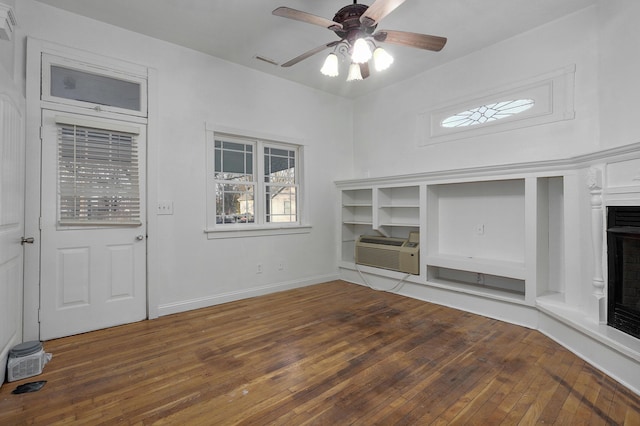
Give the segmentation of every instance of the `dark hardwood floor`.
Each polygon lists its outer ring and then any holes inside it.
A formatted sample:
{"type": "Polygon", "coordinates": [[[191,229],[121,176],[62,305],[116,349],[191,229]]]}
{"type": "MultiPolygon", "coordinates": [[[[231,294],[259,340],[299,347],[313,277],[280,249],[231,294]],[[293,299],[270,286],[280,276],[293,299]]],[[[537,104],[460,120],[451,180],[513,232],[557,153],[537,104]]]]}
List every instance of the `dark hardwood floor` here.
{"type": "Polygon", "coordinates": [[[46,342],[44,348],[54,356],[40,376],[2,385],[0,392],[0,425],[36,424],[41,425],[65,424],[288,425],[376,425],[481,424],[640,425],[640,397],[538,332],[472,314],[343,282],[337,281],[46,342]],[[49,381],[40,392],[18,395],[10,394],[18,384],[36,380],[49,381]]]}

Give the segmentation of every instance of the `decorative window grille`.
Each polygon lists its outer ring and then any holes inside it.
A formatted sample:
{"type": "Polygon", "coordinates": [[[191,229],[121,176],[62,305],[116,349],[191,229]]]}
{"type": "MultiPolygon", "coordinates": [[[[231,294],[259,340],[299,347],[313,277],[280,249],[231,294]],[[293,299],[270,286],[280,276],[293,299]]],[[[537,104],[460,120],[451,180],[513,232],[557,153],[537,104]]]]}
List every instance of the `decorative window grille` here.
{"type": "Polygon", "coordinates": [[[141,225],[141,209],[140,204],[138,149],[135,134],[73,125],[59,124],[57,137],[58,141],[58,160],[59,224],[67,225],[141,225]]]}
{"type": "Polygon", "coordinates": [[[471,126],[511,117],[515,115],[523,112],[533,107],[536,102],[531,99],[517,99],[497,102],[483,105],[460,112],[450,116],[442,121],[441,126],[446,128],[471,126]]]}

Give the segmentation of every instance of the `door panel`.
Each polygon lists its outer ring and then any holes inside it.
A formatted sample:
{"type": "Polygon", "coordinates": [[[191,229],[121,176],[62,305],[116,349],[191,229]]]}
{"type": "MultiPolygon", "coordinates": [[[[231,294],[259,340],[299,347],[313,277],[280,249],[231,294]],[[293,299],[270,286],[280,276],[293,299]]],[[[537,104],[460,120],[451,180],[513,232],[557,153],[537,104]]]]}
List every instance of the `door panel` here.
{"type": "Polygon", "coordinates": [[[56,309],[60,309],[89,304],[89,247],[82,247],[80,248],[74,248],[58,249],[57,258],[57,265],[58,275],[55,282],[57,290],[56,309]]]}
{"type": "Polygon", "coordinates": [[[134,137],[138,155],[131,155],[131,162],[138,161],[137,176],[131,180],[139,192],[139,218],[135,220],[114,221],[121,209],[138,214],[138,206],[130,207],[130,196],[125,207],[118,205],[120,187],[116,188],[116,195],[108,195],[110,182],[124,179],[125,185],[131,174],[118,150],[122,129],[134,131],[121,123],[92,118],[90,122],[77,117],[63,117],[51,111],[43,111],[41,193],[41,264],[40,339],[46,340],[146,319],[146,222],[144,165],[145,127],[137,124],[134,137]],[[117,128],[119,133],[114,138],[117,149],[98,147],[97,154],[86,154],[86,146],[80,141],[76,149],[69,149],[67,122],[83,122],[83,129],[90,125],[90,132],[77,132],[79,140],[86,134],[98,134],[97,143],[103,143],[111,130],[117,128]],[[77,180],[77,186],[82,188],[82,196],[78,198],[76,207],[69,208],[69,176],[77,180]],[[65,192],[64,211],[66,222],[61,220],[61,191],[65,192]],[[95,185],[95,194],[87,194],[87,186],[95,185]],[[69,213],[77,214],[78,220],[68,221],[69,213]],[[59,180],[61,172],[65,181],[63,190],[59,180]],[[68,158],[71,152],[75,155],[79,157],[68,158]],[[103,178],[104,173],[114,173],[103,178]]]}

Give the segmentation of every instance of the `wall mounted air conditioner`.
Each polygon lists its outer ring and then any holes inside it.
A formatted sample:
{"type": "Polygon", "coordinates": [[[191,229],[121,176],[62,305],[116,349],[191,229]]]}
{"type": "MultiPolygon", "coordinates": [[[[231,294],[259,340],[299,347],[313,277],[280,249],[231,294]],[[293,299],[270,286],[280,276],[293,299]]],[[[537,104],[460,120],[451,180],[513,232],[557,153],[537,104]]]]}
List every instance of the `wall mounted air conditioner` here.
{"type": "Polygon", "coordinates": [[[371,236],[363,235],[359,237],[356,243],[356,252],[355,254],[356,264],[364,265],[387,269],[418,275],[419,273],[419,233],[415,232],[411,232],[408,239],[377,236],[371,236]]]}

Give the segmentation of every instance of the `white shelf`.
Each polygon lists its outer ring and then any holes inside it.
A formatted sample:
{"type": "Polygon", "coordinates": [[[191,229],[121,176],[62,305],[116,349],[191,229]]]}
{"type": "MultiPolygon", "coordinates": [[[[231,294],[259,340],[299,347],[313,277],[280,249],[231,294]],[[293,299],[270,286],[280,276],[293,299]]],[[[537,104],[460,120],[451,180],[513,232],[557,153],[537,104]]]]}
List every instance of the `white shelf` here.
{"type": "Polygon", "coordinates": [[[345,207],[372,207],[372,204],[370,203],[346,203],[341,206],[345,207]]]}
{"type": "Polygon", "coordinates": [[[446,290],[458,292],[495,300],[499,300],[522,305],[527,305],[524,295],[502,289],[498,289],[489,287],[481,287],[467,283],[448,280],[430,279],[427,281],[427,285],[446,290]]]}
{"type": "Polygon", "coordinates": [[[381,223],[380,226],[400,227],[419,227],[419,224],[417,223],[381,223]]]}
{"type": "Polygon", "coordinates": [[[372,222],[364,221],[350,221],[346,220],[348,221],[343,221],[343,224],[352,225],[366,225],[371,226],[372,224],[372,222]]]}
{"type": "Polygon", "coordinates": [[[427,256],[426,261],[427,265],[473,272],[499,276],[522,280],[526,278],[526,270],[524,262],[516,262],[493,259],[465,257],[461,256],[439,254],[434,256],[427,256]]]}

